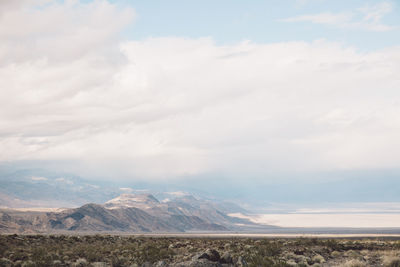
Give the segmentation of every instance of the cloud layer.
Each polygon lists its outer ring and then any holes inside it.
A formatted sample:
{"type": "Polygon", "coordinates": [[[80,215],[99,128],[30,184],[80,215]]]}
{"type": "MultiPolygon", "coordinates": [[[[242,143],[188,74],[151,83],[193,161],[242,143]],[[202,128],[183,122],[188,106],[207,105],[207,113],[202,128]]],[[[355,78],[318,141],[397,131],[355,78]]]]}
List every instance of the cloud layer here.
{"type": "Polygon", "coordinates": [[[134,11],[102,1],[85,4],[75,1],[56,3],[19,1],[9,6],[0,5],[0,161],[36,160],[45,161],[79,161],[87,169],[112,174],[150,178],[176,177],[211,172],[220,172],[248,177],[277,171],[309,171],[377,168],[391,168],[400,165],[400,91],[400,47],[368,53],[361,53],[355,49],[326,41],[261,44],[246,42],[223,46],[215,44],[212,39],[154,38],[141,41],[123,41],[117,36],[121,29],[134,18],[134,11]]]}
{"type": "Polygon", "coordinates": [[[382,2],[373,6],[367,5],[359,9],[350,12],[332,13],[329,12],[317,14],[302,15],[289,18],[281,20],[284,22],[310,22],[318,24],[322,24],[346,29],[357,30],[362,30],[380,32],[385,32],[400,28],[397,26],[393,26],[385,24],[382,21],[383,17],[389,13],[393,12],[393,5],[389,2],[382,2]]]}

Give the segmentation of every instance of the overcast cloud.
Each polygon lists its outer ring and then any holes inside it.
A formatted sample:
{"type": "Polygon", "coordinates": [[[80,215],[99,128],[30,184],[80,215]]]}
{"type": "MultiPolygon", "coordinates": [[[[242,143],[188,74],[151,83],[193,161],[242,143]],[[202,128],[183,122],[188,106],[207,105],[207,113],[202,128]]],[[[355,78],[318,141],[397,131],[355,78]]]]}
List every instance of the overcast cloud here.
{"type": "Polygon", "coordinates": [[[75,1],[60,3],[44,1],[1,1],[0,6],[0,161],[9,162],[24,160],[65,161],[80,161],[84,167],[150,178],[178,177],[215,171],[249,176],[274,171],[311,171],[392,168],[400,165],[400,46],[365,53],[344,45],[323,40],[311,42],[288,42],[261,44],[245,41],[230,45],[216,45],[211,38],[189,39],[175,37],[152,38],[141,41],[122,40],[118,35],[124,26],[134,21],[136,11],[101,1],[85,4],[75,1]]]}

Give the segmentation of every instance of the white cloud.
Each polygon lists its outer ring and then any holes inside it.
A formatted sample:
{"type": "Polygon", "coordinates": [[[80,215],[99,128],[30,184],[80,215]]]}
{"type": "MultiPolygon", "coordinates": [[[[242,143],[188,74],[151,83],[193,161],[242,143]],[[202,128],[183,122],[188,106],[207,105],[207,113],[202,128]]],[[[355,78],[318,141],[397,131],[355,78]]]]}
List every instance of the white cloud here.
{"type": "Polygon", "coordinates": [[[133,192],[133,189],[132,188],[128,188],[122,187],[120,188],[119,189],[119,190],[124,192],[129,193],[133,192]]]}
{"type": "Polygon", "coordinates": [[[72,180],[61,177],[57,178],[54,180],[61,183],[64,183],[70,185],[74,184],[74,182],[72,180]]]}
{"type": "Polygon", "coordinates": [[[165,192],[168,194],[178,198],[181,197],[189,196],[190,194],[186,192],[180,191],[176,191],[174,192],[165,192]]]}
{"type": "Polygon", "coordinates": [[[374,6],[366,6],[358,10],[364,14],[364,16],[363,20],[377,24],[379,24],[381,20],[384,16],[385,15],[393,11],[393,6],[391,3],[387,2],[383,2],[374,6]]]}
{"type": "Polygon", "coordinates": [[[284,19],[280,21],[287,22],[311,22],[317,24],[324,24],[347,29],[358,29],[370,31],[375,31],[379,32],[390,31],[398,28],[397,26],[393,26],[389,25],[383,23],[382,20],[385,15],[393,11],[393,5],[388,2],[383,2],[373,6],[368,5],[351,12],[335,13],[331,13],[327,12],[318,14],[302,15],[284,19]]]}
{"type": "Polygon", "coordinates": [[[341,25],[343,26],[345,24],[349,21],[351,20],[352,16],[351,14],[341,13],[337,14],[329,13],[322,13],[318,14],[308,15],[303,15],[290,18],[284,19],[281,21],[288,22],[301,22],[306,21],[319,24],[341,25]]]}
{"type": "Polygon", "coordinates": [[[222,46],[216,45],[212,39],[157,38],[140,41],[120,42],[115,36],[133,14],[103,1],[90,4],[52,4],[27,15],[29,7],[18,8],[11,18],[0,17],[0,56],[0,161],[32,160],[49,161],[69,161],[80,162],[79,167],[107,176],[128,175],[163,178],[217,171],[246,176],[290,169],[294,171],[394,167],[400,164],[400,144],[399,95],[400,47],[369,53],[360,53],[353,49],[325,41],[258,44],[247,42],[222,46]],[[29,16],[58,17],[58,29],[38,27],[47,19],[35,20],[29,16]],[[24,17],[29,19],[30,25],[24,35],[24,17]],[[96,30],[104,26],[104,21],[109,22],[103,34],[96,30]],[[16,27],[15,32],[8,32],[12,24],[16,27]]]}
{"type": "MultiPolygon", "coordinates": [[[[103,49],[114,35],[133,18],[134,12],[130,9],[122,9],[104,0],[98,0],[85,4],[78,1],[71,0],[60,3],[54,2],[43,4],[49,1],[24,1],[18,0],[15,4],[0,4],[0,10],[8,9],[0,17],[0,35],[1,45],[0,64],[21,63],[44,64],[49,61],[66,61],[77,60],[91,55],[103,49]]],[[[98,52],[93,59],[102,60],[98,52]]],[[[102,52],[110,53],[108,50],[102,52]]],[[[8,3],[13,1],[4,1],[8,3]]]]}
{"type": "Polygon", "coordinates": [[[34,181],[44,181],[49,180],[45,177],[31,177],[31,180],[34,181]]]}
{"type": "Polygon", "coordinates": [[[313,3],[318,2],[322,2],[326,0],[295,0],[295,3],[300,6],[302,6],[313,3]]]}

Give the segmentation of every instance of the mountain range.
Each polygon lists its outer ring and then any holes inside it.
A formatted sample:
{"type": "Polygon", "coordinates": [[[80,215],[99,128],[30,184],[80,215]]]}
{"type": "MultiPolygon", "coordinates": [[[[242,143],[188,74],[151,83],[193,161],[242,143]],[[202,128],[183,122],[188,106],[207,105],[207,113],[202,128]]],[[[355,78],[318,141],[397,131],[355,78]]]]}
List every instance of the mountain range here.
{"type": "Polygon", "coordinates": [[[77,232],[116,232],[173,232],[196,231],[233,231],[253,228],[258,226],[248,220],[229,216],[230,213],[246,213],[248,212],[237,204],[181,191],[135,189],[131,186],[84,179],[73,174],[53,172],[41,169],[26,169],[4,172],[4,168],[0,173],[0,232],[7,233],[26,233],[77,232]]]}
{"type": "Polygon", "coordinates": [[[13,209],[0,209],[0,233],[39,233],[84,232],[174,232],[199,231],[234,231],[254,228],[259,226],[247,220],[229,216],[224,212],[218,209],[218,204],[209,201],[201,200],[189,195],[162,202],[150,194],[123,194],[102,204],[86,204],[78,208],[72,208],[55,211],[41,211],[13,209]]]}

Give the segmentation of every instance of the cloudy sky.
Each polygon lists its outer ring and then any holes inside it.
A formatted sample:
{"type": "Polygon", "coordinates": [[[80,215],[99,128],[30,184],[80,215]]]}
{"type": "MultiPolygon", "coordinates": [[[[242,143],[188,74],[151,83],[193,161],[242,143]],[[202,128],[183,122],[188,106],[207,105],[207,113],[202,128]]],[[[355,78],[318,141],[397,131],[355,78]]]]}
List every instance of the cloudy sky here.
{"type": "Polygon", "coordinates": [[[96,0],[92,1],[2,0],[0,4],[0,163],[29,162],[66,167],[82,173],[125,179],[181,179],[214,173],[245,180],[254,177],[265,180],[272,179],[273,174],[288,173],[294,177],[309,173],[398,170],[400,163],[400,5],[398,1],[358,0],[345,1],[321,0],[260,0],[250,1],[220,0],[187,1],[183,0],[127,1],[96,0]]]}

